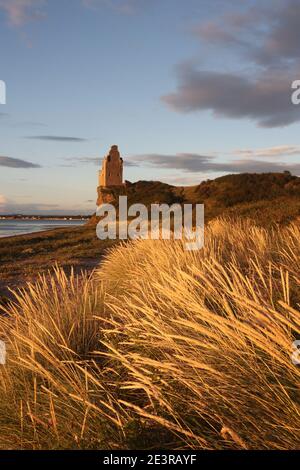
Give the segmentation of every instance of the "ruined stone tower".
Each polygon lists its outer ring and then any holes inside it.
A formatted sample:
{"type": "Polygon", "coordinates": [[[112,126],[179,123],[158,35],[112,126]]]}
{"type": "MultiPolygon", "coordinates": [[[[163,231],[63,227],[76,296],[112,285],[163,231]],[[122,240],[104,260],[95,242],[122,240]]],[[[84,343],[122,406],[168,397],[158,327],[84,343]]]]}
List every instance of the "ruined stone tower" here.
{"type": "Polygon", "coordinates": [[[99,186],[107,188],[117,186],[123,186],[123,160],[120,156],[117,145],[113,145],[110,150],[108,155],[103,159],[102,165],[102,169],[99,173],[99,186]]]}
{"type": "Polygon", "coordinates": [[[110,150],[107,156],[103,158],[102,165],[102,169],[99,173],[98,186],[97,190],[98,194],[97,205],[108,203],[113,203],[117,204],[118,200],[118,196],[126,194],[126,186],[123,182],[123,160],[120,156],[119,150],[117,145],[113,145],[110,150]]]}

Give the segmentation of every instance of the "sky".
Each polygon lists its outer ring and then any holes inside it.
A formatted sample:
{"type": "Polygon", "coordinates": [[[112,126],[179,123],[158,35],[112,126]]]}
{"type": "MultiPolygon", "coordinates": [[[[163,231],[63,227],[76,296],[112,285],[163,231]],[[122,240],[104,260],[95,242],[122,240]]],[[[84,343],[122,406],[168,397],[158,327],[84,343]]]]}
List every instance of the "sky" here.
{"type": "Polygon", "coordinates": [[[281,171],[288,170],[300,177],[300,107],[291,103],[291,83],[300,78],[300,0],[107,0],[0,0],[0,80],[6,83],[6,104],[0,104],[0,213],[87,214],[95,211],[97,176],[103,158],[114,144],[118,145],[125,163],[124,176],[128,181],[157,180],[176,185],[192,185],[230,173],[281,171]]]}

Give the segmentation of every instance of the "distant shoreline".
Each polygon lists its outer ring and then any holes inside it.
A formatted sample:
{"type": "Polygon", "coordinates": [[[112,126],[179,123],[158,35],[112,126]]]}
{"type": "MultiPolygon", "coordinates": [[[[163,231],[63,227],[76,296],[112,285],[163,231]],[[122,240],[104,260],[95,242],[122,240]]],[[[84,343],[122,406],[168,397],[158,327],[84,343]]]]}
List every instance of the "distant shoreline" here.
{"type": "MultiPolygon", "coordinates": [[[[49,229],[31,232],[23,233],[12,235],[10,235],[0,236],[0,240],[7,239],[13,239],[17,238],[26,237],[30,238],[34,235],[47,235],[48,231],[50,234],[50,232],[64,230],[70,229],[73,227],[63,226],[61,227],[54,227],[49,229]]],[[[84,226],[84,224],[82,225],[75,225],[76,228],[84,226]]]]}
{"type": "Polygon", "coordinates": [[[0,285],[0,305],[4,298],[12,298],[11,289],[15,290],[26,286],[28,282],[34,282],[38,279],[40,274],[48,275],[57,266],[61,267],[69,276],[73,268],[76,274],[81,275],[82,271],[90,273],[100,262],[107,249],[114,245],[116,241],[110,240],[101,241],[97,238],[95,228],[84,223],[77,225],[70,224],[69,226],[51,228],[30,233],[5,236],[0,238],[0,264],[1,268],[0,285]]]}
{"type": "Polygon", "coordinates": [[[22,216],[0,215],[0,220],[35,220],[33,221],[40,220],[63,220],[61,221],[68,220],[87,220],[91,217],[90,215],[86,216],[29,216],[31,215],[27,216],[26,215],[22,216]]]}
{"type": "Polygon", "coordinates": [[[86,225],[89,219],[0,219],[0,239],[8,239],[12,237],[21,237],[26,235],[42,233],[58,229],[64,229],[71,228],[69,229],[86,225]]]}

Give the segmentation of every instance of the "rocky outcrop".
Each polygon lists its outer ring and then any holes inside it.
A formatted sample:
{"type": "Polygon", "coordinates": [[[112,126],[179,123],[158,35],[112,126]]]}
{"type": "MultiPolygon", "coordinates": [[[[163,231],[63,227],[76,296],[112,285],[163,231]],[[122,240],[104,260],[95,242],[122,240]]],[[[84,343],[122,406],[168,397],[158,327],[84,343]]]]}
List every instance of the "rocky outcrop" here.
{"type": "Polygon", "coordinates": [[[119,196],[124,195],[126,195],[126,188],[125,184],[120,186],[107,187],[99,186],[97,189],[98,196],[97,201],[97,206],[99,206],[106,203],[113,204],[116,208],[118,205],[118,200],[119,196]]]}
{"type": "MultiPolygon", "coordinates": [[[[104,204],[112,204],[118,211],[119,196],[127,194],[126,184],[123,184],[120,186],[109,187],[111,188],[99,186],[97,189],[98,198],[97,199],[97,206],[104,204]]],[[[98,218],[94,213],[86,225],[95,225],[99,220],[99,216],[98,218]]]]}

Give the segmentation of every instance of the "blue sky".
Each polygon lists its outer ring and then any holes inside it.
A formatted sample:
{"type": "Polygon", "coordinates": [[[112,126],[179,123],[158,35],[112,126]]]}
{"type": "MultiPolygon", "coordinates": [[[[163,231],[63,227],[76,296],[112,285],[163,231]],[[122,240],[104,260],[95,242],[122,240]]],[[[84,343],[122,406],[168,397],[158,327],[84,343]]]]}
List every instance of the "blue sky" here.
{"type": "Polygon", "coordinates": [[[291,82],[300,78],[300,0],[267,0],[263,1],[211,0],[0,0],[0,79],[5,81],[7,89],[7,104],[0,106],[0,213],[19,212],[36,213],[90,213],[95,210],[97,174],[102,158],[113,144],[117,144],[125,161],[125,178],[131,181],[156,179],[173,184],[193,184],[228,173],[250,171],[282,171],[287,168],[300,176],[300,150],[299,133],[300,107],[291,104],[291,82]]]}

